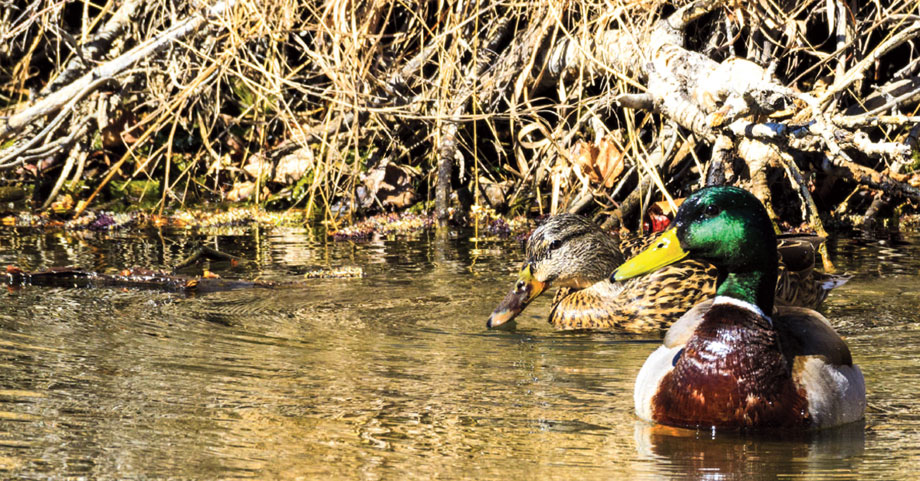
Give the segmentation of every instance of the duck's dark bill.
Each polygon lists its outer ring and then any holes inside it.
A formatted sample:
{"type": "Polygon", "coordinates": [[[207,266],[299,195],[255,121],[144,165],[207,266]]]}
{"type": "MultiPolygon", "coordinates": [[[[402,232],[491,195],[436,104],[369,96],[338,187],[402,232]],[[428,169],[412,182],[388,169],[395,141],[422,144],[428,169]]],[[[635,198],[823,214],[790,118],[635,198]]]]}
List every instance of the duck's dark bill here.
{"type": "Polygon", "coordinates": [[[531,301],[542,293],[546,284],[535,279],[532,274],[532,266],[528,263],[521,271],[514,287],[494,310],[487,322],[487,328],[496,328],[513,320],[531,301]]]}
{"type": "Polygon", "coordinates": [[[676,228],[671,228],[663,233],[650,247],[628,260],[617,268],[611,276],[611,281],[620,281],[648,273],[670,264],[680,261],[689,254],[681,248],[676,232],[676,228]]]}

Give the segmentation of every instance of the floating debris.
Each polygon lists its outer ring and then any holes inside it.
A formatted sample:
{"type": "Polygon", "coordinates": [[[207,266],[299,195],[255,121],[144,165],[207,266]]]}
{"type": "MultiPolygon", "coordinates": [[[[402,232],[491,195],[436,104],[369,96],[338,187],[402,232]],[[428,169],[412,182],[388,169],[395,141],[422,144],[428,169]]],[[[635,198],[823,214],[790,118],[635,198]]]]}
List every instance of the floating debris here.
{"type": "Polygon", "coordinates": [[[336,231],[330,231],[329,235],[336,240],[366,240],[376,237],[394,235],[408,235],[430,230],[436,225],[436,221],[432,215],[426,215],[410,213],[390,213],[371,216],[355,224],[336,231]]]}
{"type": "MultiPolygon", "coordinates": [[[[86,211],[73,219],[66,219],[64,214],[49,212],[34,213],[26,212],[14,213],[0,217],[0,226],[53,230],[57,229],[72,232],[112,232],[127,229],[163,228],[195,230],[233,228],[257,226],[266,228],[284,226],[302,226],[308,223],[303,210],[290,210],[282,212],[272,212],[253,207],[229,209],[225,211],[189,210],[179,211],[166,215],[138,212],[86,211]]],[[[351,226],[327,232],[335,240],[358,241],[390,236],[406,236],[431,231],[438,223],[433,215],[407,212],[379,214],[369,217],[351,226]]],[[[501,216],[490,208],[475,206],[470,211],[470,223],[478,221],[480,238],[498,238],[503,239],[528,233],[535,226],[534,221],[521,216],[510,218],[501,216]]]]}
{"type": "Polygon", "coordinates": [[[224,211],[185,211],[163,218],[157,218],[170,227],[187,228],[239,227],[254,225],[264,226],[303,225],[306,220],[302,211],[292,210],[281,212],[271,212],[256,208],[235,208],[224,211]]]}

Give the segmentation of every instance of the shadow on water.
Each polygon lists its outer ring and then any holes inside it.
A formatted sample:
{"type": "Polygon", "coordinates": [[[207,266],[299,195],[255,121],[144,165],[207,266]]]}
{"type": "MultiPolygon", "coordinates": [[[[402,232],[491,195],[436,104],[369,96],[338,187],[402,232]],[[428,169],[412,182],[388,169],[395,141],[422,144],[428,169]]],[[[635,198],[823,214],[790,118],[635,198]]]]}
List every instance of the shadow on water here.
{"type": "Polygon", "coordinates": [[[316,267],[361,266],[367,275],[356,279],[316,279],[299,288],[224,292],[194,297],[159,292],[103,289],[24,288],[0,294],[0,478],[104,478],[281,479],[296,478],[429,479],[434,478],[517,479],[547,478],[710,479],[909,479],[920,472],[920,404],[915,395],[920,376],[916,353],[920,340],[920,255],[915,237],[896,246],[864,240],[838,239],[832,244],[835,264],[855,277],[830,296],[823,310],[846,337],[867,378],[870,406],[866,422],[791,439],[676,430],[645,425],[632,414],[632,389],[637,371],[658,341],[639,336],[553,332],[546,322],[550,295],[537,299],[510,331],[486,331],[484,321],[511,283],[522,256],[515,241],[473,244],[459,239],[332,243],[303,231],[279,230],[268,232],[239,231],[208,236],[119,234],[115,237],[79,237],[0,230],[0,262],[32,270],[65,265],[97,270],[175,265],[201,243],[255,261],[251,264],[206,266],[225,277],[291,280],[316,267]]]}

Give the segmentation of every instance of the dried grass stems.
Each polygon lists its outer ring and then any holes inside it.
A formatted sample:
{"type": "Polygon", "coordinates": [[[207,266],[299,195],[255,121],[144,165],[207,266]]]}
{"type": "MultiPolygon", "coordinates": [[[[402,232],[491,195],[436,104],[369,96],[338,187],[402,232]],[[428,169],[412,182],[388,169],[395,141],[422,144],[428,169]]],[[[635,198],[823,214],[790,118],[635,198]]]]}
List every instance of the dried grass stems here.
{"type": "Polygon", "coordinates": [[[255,202],[274,207],[300,207],[337,225],[357,214],[419,205],[445,222],[477,205],[513,213],[588,212],[607,218],[607,226],[641,227],[649,206],[670,212],[684,194],[707,183],[743,184],[767,203],[779,227],[823,230],[822,217],[882,216],[914,208],[920,197],[917,154],[920,94],[920,6],[913,0],[881,2],[760,0],[752,2],[611,0],[449,3],[309,0],[212,0],[208,3],[123,0],[65,2],[34,0],[0,11],[0,182],[36,184],[33,196],[45,206],[81,209],[124,196],[155,210],[203,201],[255,202]]]}

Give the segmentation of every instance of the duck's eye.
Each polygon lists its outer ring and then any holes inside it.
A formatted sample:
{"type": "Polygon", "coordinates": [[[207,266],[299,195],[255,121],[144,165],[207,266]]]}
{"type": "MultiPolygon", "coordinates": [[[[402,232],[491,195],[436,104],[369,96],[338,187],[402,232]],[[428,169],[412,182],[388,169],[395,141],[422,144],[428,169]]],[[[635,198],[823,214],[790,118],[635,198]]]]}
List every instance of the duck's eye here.
{"type": "Polygon", "coordinates": [[[554,239],[556,240],[551,241],[549,245],[549,249],[550,251],[558,249],[562,245],[562,241],[558,239],[554,239]]]}
{"type": "Polygon", "coordinates": [[[708,217],[714,217],[718,215],[721,211],[721,209],[717,206],[712,204],[707,206],[704,210],[704,214],[708,217]]]}

